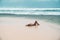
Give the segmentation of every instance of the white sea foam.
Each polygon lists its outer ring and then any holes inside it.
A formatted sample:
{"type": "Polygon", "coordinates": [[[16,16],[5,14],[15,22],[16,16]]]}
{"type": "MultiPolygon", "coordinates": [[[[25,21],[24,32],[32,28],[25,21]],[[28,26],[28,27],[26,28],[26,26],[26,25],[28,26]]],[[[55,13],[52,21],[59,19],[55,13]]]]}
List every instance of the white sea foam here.
{"type": "Polygon", "coordinates": [[[60,8],[0,8],[0,10],[60,10],[60,8]]]}
{"type": "Polygon", "coordinates": [[[6,13],[11,14],[24,14],[37,15],[60,15],[60,8],[0,8],[0,13],[4,13],[8,14],[6,13]]]}

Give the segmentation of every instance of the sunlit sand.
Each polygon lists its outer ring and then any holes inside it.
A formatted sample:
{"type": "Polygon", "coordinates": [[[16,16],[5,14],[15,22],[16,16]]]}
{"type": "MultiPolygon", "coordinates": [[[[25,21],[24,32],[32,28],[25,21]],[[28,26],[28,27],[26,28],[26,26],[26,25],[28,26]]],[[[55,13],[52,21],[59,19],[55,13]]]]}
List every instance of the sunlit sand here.
{"type": "Polygon", "coordinates": [[[47,22],[42,20],[35,19],[31,19],[19,17],[0,17],[0,39],[3,40],[60,40],[60,25],[59,25],[52,23],[47,22]],[[35,20],[37,20],[40,25],[35,27],[26,27],[25,25],[29,23],[34,23],[35,20]]]}

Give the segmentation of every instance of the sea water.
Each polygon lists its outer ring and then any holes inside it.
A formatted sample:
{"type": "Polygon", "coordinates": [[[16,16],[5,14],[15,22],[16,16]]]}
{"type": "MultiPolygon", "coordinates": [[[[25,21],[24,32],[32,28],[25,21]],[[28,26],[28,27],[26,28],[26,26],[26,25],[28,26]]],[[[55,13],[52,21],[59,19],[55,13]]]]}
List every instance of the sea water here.
{"type": "Polygon", "coordinates": [[[55,23],[60,24],[60,9],[58,8],[44,8],[46,9],[40,8],[42,9],[38,8],[32,9],[33,8],[29,9],[30,8],[26,9],[5,9],[7,8],[3,9],[0,8],[0,18],[1,16],[5,16],[9,17],[7,16],[14,17],[22,17],[34,19],[45,20],[46,21],[55,23]]]}

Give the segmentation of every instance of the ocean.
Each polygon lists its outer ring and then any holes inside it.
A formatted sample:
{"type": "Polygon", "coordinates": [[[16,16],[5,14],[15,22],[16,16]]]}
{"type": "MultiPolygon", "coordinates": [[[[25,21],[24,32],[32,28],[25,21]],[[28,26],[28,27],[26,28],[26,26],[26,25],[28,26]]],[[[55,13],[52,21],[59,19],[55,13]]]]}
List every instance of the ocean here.
{"type": "Polygon", "coordinates": [[[60,25],[60,9],[59,8],[55,9],[54,8],[52,9],[53,8],[47,9],[48,8],[44,9],[40,9],[36,8],[37,9],[0,9],[0,17],[22,17],[34,19],[45,20],[45,21],[55,23],[60,25]]]}

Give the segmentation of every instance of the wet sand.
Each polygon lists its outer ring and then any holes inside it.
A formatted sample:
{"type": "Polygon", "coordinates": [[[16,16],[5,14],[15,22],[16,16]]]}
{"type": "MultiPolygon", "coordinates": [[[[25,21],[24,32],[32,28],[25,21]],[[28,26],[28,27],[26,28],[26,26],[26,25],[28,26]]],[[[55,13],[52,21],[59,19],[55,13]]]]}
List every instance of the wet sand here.
{"type": "Polygon", "coordinates": [[[54,24],[55,23],[44,22],[46,21],[36,19],[40,24],[39,26],[33,27],[26,27],[25,25],[29,23],[34,23],[35,19],[22,18],[20,17],[0,17],[0,36],[1,40],[60,40],[60,25],[54,24]]]}

